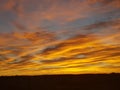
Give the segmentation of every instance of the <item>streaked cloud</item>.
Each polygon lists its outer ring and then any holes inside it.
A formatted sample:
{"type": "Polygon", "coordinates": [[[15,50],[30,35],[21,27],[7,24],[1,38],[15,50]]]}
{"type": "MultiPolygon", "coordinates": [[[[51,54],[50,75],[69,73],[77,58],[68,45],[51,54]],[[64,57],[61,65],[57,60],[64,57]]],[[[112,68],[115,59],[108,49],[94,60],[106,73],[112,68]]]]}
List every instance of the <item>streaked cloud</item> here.
{"type": "Polygon", "coordinates": [[[120,8],[119,0],[72,0],[65,1],[67,0],[1,0],[0,9],[0,16],[1,22],[0,20],[1,25],[0,26],[1,30],[0,35],[0,76],[5,75],[31,75],[54,74],[72,74],[93,73],[109,73],[113,72],[120,73],[120,14],[119,10],[120,8]]]}

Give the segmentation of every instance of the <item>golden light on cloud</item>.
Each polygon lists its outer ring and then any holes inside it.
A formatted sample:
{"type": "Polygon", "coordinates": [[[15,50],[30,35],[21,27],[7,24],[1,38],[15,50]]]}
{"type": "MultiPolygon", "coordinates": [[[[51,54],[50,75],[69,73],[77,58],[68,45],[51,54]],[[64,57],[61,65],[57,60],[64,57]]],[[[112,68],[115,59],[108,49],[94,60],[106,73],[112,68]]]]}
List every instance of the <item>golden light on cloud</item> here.
{"type": "MultiPolygon", "coordinates": [[[[25,38],[19,38],[15,36],[11,36],[9,42],[4,43],[5,40],[1,40],[1,44],[3,44],[4,46],[1,45],[0,56],[0,75],[32,75],[51,74],[72,74],[91,73],[102,73],[119,72],[120,70],[120,55],[119,57],[120,51],[120,41],[119,39],[120,33],[116,33],[108,35],[107,35],[100,38],[95,35],[90,34],[86,35],[79,35],[69,39],[65,40],[57,40],[51,39],[48,34],[45,36],[50,38],[48,39],[49,38],[43,38],[43,39],[48,42],[42,42],[42,40],[40,39],[32,41],[27,37],[25,38]],[[21,40],[22,40],[22,44],[21,45],[21,40]],[[16,41],[20,40],[19,41],[19,42],[16,41]]],[[[33,36],[37,35],[38,32],[33,32],[33,36]]],[[[6,36],[7,38],[7,35],[3,35],[6,36]]],[[[14,34],[13,34],[11,35],[16,35],[14,34]]],[[[4,39],[6,39],[5,36],[4,39]]]]}
{"type": "MultiPolygon", "coordinates": [[[[73,74],[96,73],[110,73],[114,72],[116,73],[120,73],[120,25],[119,12],[117,11],[120,7],[117,3],[119,3],[119,0],[109,2],[102,0],[93,0],[93,2],[88,0],[75,2],[74,0],[71,0],[67,3],[63,0],[62,2],[59,0],[53,0],[53,3],[50,3],[50,0],[41,1],[43,7],[36,4],[40,1],[36,0],[35,1],[31,0],[37,7],[32,7],[30,1],[28,4],[28,0],[18,0],[18,3],[14,0],[9,0],[9,2],[4,3],[0,12],[7,11],[17,14],[15,19],[9,23],[15,27],[9,32],[9,28],[5,29],[4,28],[5,32],[0,32],[0,76],[24,75],[33,75],[56,74],[73,74]],[[114,15],[109,19],[107,18],[112,15],[114,15]],[[66,3],[68,5],[68,9],[66,6],[66,3]],[[79,7],[80,4],[83,8],[79,7]],[[23,5],[27,3],[27,6],[23,5]],[[62,7],[58,5],[60,3],[62,7]],[[96,22],[92,22],[92,20],[95,21],[96,22]],[[115,14],[111,14],[111,12],[115,14]],[[105,19],[102,17],[106,17],[105,19]],[[16,3],[18,6],[17,8],[16,3]]],[[[3,20],[7,22],[9,21],[3,20]]]]}

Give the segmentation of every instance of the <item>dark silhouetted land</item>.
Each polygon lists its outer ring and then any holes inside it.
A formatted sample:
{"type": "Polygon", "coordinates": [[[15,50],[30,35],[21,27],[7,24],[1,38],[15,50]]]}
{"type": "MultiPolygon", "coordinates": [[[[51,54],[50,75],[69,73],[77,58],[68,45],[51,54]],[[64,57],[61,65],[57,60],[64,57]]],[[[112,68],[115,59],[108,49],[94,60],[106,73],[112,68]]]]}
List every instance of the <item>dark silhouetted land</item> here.
{"type": "Polygon", "coordinates": [[[9,77],[11,76],[5,77],[0,77],[0,90],[120,90],[120,74],[117,74],[114,73],[110,74],[90,74],[74,75],[50,75],[34,76],[15,76],[9,77]]]}

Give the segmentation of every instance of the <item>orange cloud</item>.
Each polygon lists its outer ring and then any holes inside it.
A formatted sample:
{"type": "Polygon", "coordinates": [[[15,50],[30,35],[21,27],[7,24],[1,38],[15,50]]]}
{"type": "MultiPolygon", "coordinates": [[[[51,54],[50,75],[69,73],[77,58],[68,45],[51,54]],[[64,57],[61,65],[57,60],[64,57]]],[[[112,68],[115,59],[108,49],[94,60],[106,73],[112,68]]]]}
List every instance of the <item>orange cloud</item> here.
{"type": "MultiPolygon", "coordinates": [[[[80,32],[77,36],[64,40],[60,40],[54,37],[56,35],[49,33],[51,32],[30,32],[24,33],[19,32],[11,34],[1,34],[0,41],[4,45],[1,45],[0,50],[0,76],[5,75],[31,75],[52,74],[68,74],[73,73],[71,74],[91,73],[108,73],[115,72],[119,73],[120,69],[120,63],[119,65],[120,59],[120,55],[119,57],[120,52],[119,47],[120,42],[119,37],[120,36],[119,29],[120,26],[117,20],[116,21],[109,22],[107,23],[112,23],[107,26],[107,27],[111,27],[112,30],[117,30],[116,32],[105,35],[102,34],[102,37],[100,37],[96,34],[91,34],[81,35],[80,32]],[[9,35],[9,39],[7,38],[9,35]],[[118,23],[116,24],[113,23],[118,23]],[[40,40],[42,39],[43,41],[40,40]]],[[[91,25],[92,28],[96,28],[100,26],[100,25],[96,24],[96,27],[95,25],[91,25]]],[[[106,23],[102,23],[101,26],[107,25],[106,23]]],[[[108,28],[107,28],[102,28],[105,30],[104,34],[108,28]]]]}
{"type": "Polygon", "coordinates": [[[17,16],[10,24],[14,26],[13,32],[7,33],[0,33],[0,76],[23,75],[31,75],[54,74],[71,74],[94,73],[109,73],[113,72],[120,73],[120,49],[119,51],[120,45],[120,19],[114,18],[111,20],[107,20],[99,22],[92,23],[88,21],[88,22],[77,23],[78,25],[83,24],[81,27],[76,27],[76,22],[73,26],[77,28],[77,30],[71,28],[70,22],[77,20],[88,19],[97,15],[101,15],[104,13],[112,11],[111,10],[120,8],[118,4],[120,0],[114,0],[110,2],[103,0],[90,0],[80,1],[70,0],[67,2],[59,0],[10,0],[2,5],[2,9],[7,11],[11,10],[12,12],[16,13],[17,16]],[[54,23],[52,29],[54,29],[54,25],[67,25],[71,29],[62,28],[61,30],[57,30],[58,28],[54,30],[49,31],[49,24],[47,29],[42,28],[46,23],[45,27],[47,26],[46,20],[50,24],[54,23]],[[82,34],[82,31],[87,32],[82,34]]]}

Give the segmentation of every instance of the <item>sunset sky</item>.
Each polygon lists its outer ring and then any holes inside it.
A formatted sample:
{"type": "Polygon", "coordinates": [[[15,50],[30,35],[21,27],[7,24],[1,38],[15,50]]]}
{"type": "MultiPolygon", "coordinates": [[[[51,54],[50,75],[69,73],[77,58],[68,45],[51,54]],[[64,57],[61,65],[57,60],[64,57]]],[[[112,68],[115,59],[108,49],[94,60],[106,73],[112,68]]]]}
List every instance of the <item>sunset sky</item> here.
{"type": "Polygon", "coordinates": [[[93,73],[91,74],[98,73],[120,73],[120,0],[0,0],[0,76],[28,75],[64,74],[80,74],[93,73]]]}

